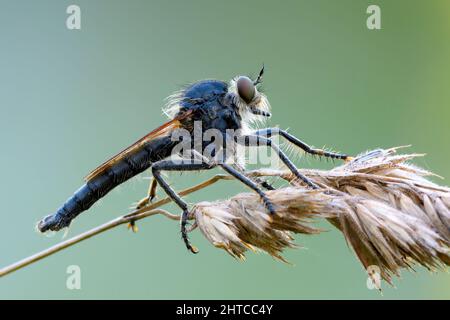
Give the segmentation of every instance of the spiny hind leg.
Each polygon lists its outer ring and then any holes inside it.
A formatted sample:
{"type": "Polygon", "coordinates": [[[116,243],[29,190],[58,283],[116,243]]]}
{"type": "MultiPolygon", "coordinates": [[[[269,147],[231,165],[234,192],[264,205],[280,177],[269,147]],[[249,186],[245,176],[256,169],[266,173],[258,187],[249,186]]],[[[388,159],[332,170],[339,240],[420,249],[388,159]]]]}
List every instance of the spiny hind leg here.
{"type": "Polygon", "coordinates": [[[220,164],[219,164],[225,171],[249,187],[253,190],[260,196],[262,200],[264,205],[270,214],[276,214],[275,207],[264,192],[260,189],[258,185],[243,173],[229,165],[224,163],[220,164]]]}
{"type": "MultiPolygon", "coordinates": [[[[275,190],[275,188],[266,180],[259,177],[252,177],[253,182],[254,181],[263,188],[267,190],[275,190]]],[[[246,172],[245,168],[237,164],[235,164],[232,166],[243,174],[243,175],[248,176],[247,172],[246,172]]]]}
{"type": "Polygon", "coordinates": [[[317,185],[307,177],[301,173],[283,151],[276,146],[270,139],[263,136],[255,135],[244,135],[246,136],[241,136],[237,138],[237,142],[240,144],[248,147],[253,146],[267,146],[271,147],[279,158],[288,168],[296,177],[299,180],[306,184],[309,188],[314,189],[319,189],[319,186],[317,185]]]}
{"type": "Polygon", "coordinates": [[[202,163],[194,163],[191,161],[181,161],[163,160],[157,162],[152,165],[152,172],[154,177],[158,183],[161,187],[166,193],[183,211],[180,225],[182,238],[188,250],[189,250],[193,253],[197,253],[199,251],[191,245],[188,237],[186,228],[188,220],[189,215],[189,211],[187,203],[177,194],[161,176],[161,171],[192,171],[205,170],[212,169],[216,164],[202,163]]]}
{"type": "Polygon", "coordinates": [[[307,153],[314,155],[322,156],[334,159],[341,159],[345,161],[349,161],[353,159],[353,157],[343,154],[325,151],[326,150],[311,147],[293,135],[284,130],[277,128],[267,128],[255,131],[253,134],[256,135],[269,138],[275,135],[280,135],[291,143],[295,145],[303,150],[307,153]]]}
{"type": "MultiPolygon", "coordinates": [[[[150,203],[152,202],[156,195],[157,181],[153,177],[149,185],[147,196],[140,200],[135,207],[136,210],[140,209],[146,206],[150,203]]],[[[127,224],[127,228],[132,230],[132,231],[136,233],[138,231],[138,227],[136,225],[134,219],[127,224]]]]}
{"type": "Polygon", "coordinates": [[[153,177],[150,182],[147,194],[147,196],[142,199],[137,203],[136,208],[137,209],[139,209],[147,205],[152,202],[156,195],[157,183],[156,179],[153,177]]]}

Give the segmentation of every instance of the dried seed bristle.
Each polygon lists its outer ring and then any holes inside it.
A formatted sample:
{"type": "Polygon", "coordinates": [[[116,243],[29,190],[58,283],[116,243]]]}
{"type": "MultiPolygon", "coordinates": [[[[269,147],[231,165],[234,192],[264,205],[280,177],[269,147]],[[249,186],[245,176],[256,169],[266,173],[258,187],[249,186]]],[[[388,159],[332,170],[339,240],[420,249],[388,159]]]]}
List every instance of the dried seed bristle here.
{"type": "Polygon", "coordinates": [[[192,213],[200,230],[211,243],[239,259],[244,259],[246,250],[256,251],[261,250],[282,261],[286,261],[282,255],[283,249],[296,247],[292,233],[316,234],[322,231],[312,225],[319,219],[326,219],[342,232],[346,241],[366,269],[372,266],[379,266],[382,278],[391,283],[392,275],[399,276],[401,268],[412,269],[414,264],[419,264],[431,270],[439,269],[450,264],[450,188],[442,187],[426,179],[432,173],[406,162],[421,155],[416,154],[404,155],[395,155],[396,148],[387,150],[379,149],[360,155],[353,160],[329,171],[319,170],[302,170],[300,171],[324,189],[318,190],[308,190],[302,185],[287,171],[264,169],[251,172],[253,176],[266,176],[279,177],[289,182],[290,186],[266,193],[276,207],[277,215],[270,216],[257,195],[252,193],[241,193],[228,200],[213,202],[202,202],[195,206],[192,213]]]}

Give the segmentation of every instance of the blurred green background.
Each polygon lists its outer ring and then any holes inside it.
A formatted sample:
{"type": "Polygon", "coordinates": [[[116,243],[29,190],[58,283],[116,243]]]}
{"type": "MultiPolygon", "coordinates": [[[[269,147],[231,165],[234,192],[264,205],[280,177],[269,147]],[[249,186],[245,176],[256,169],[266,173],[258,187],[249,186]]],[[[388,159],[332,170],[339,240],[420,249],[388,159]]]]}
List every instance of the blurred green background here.
{"type": "MultiPolygon", "coordinates": [[[[416,163],[445,177],[450,178],[448,139],[450,135],[450,1],[237,1],[2,1],[0,13],[0,109],[1,182],[0,267],[61,241],[62,233],[49,238],[34,232],[34,222],[55,209],[82,184],[82,177],[101,162],[166,120],[161,111],[165,97],[184,84],[204,78],[229,79],[238,74],[256,73],[264,61],[266,68],[264,87],[273,108],[272,125],[281,125],[314,146],[327,146],[352,154],[373,148],[413,144],[409,151],[428,153],[416,163]],[[65,25],[67,6],[74,3],[82,9],[82,30],[69,31],[65,25]],[[368,4],[379,4],[382,15],[382,30],[370,31],[366,26],[368,4]]],[[[286,256],[295,266],[282,264],[263,254],[249,254],[246,262],[237,262],[223,251],[214,248],[196,231],[191,237],[201,251],[197,256],[188,253],[180,239],[178,224],[160,217],[154,217],[139,223],[140,230],[136,235],[121,227],[79,244],[0,280],[0,298],[61,298],[191,299],[204,298],[329,299],[450,298],[450,276],[445,273],[432,274],[419,267],[416,273],[403,272],[402,279],[395,279],[396,289],[383,284],[384,295],[366,288],[366,274],[340,234],[329,225],[323,224],[330,231],[318,236],[297,236],[297,242],[307,248],[287,251],[286,256]],[[66,267],[77,264],[82,270],[82,290],[66,290],[66,267]]],[[[148,181],[141,177],[124,184],[73,223],[68,236],[75,235],[127,211],[130,204],[145,195],[148,181]]],[[[187,198],[192,203],[207,199],[220,199],[246,189],[236,182],[224,182],[187,198]]],[[[178,190],[215,174],[211,173],[171,175],[172,185],[178,190]]],[[[298,165],[329,168],[330,164],[309,159],[298,161],[298,165]]],[[[167,206],[173,212],[179,212],[174,206],[167,206]]]]}

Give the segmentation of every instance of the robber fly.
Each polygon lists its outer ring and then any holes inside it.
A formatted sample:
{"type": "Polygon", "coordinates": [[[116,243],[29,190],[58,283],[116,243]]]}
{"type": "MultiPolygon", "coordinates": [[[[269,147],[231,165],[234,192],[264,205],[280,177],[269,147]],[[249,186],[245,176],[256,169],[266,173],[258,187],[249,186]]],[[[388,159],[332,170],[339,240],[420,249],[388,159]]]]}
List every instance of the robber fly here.
{"type": "MultiPolygon", "coordinates": [[[[255,80],[245,76],[234,77],[229,83],[217,80],[206,80],[195,82],[171,97],[166,113],[171,116],[171,120],[151,132],[126,149],[102,164],[85,178],[85,184],[53,214],[45,217],[38,224],[38,229],[42,232],[50,230],[56,231],[69,226],[71,221],[114,188],[147,169],[151,168],[153,180],[146,203],[154,197],[157,183],[182,210],[181,223],[182,238],[189,251],[196,252],[189,242],[186,225],[189,215],[188,205],[169,185],[161,175],[161,171],[188,171],[207,170],[218,166],[256,192],[270,214],[275,214],[276,209],[262,189],[272,190],[272,186],[265,181],[247,176],[241,166],[227,158],[217,156],[219,147],[228,150],[233,149],[237,143],[243,147],[260,146],[267,146],[273,149],[280,159],[295,176],[309,188],[315,189],[319,187],[302,174],[279,147],[270,140],[273,135],[279,135],[306,152],[315,155],[346,160],[350,157],[345,155],[312,148],[284,130],[277,128],[268,128],[256,130],[250,129],[255,120],[270,117],[270,106],[266,96],[258,91],[264,72],[264,66],[255,80]],[[179,128],[193,134],[195,121],[202,122],[202,130],[214,129],[223,135],[223,145],[218,147],[202,156],[201,161],[181,160],[174,160],[170,158],[177,143],[171,136],[179,128]],[[229,129],[239,130],[240,134],[230,139],[227,135],[229,129]]],[[[192,146],[192,151],[201,154],[211,144],[206,142],[197,147],[192,146]]]]}

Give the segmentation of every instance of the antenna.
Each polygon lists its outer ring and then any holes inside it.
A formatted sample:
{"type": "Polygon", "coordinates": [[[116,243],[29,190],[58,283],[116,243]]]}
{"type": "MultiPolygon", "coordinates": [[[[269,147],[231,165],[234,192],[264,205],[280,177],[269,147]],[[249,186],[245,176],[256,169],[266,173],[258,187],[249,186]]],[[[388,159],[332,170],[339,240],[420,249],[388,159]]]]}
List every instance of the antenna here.
{"type": "Polygon", "coordinates": [[[261,69],[257,78],[253,83],[255,86],[262,82],[262,78],[264,73],[264,62],[262,68],[263,69],[261,69]]]}

